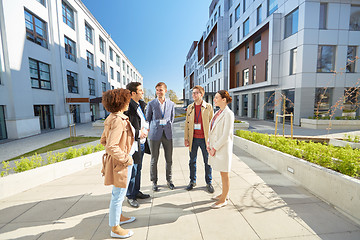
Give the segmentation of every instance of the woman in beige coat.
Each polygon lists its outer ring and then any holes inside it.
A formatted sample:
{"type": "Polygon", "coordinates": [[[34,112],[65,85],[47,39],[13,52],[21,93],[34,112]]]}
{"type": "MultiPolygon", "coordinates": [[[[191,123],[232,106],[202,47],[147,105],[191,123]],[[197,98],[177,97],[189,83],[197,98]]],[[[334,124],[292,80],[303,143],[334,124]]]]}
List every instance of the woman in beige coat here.
{"type": "Polygon", "coordinates": [[[104,123],[104,129],[100,141],[105,147],[106,152],[103,157],[103,166],[102,173],[105,178],[105,185],[113,185],[112,194],[109,211],[109,224],[112,228],[110,233],[111,237],[120,238],[126,238],[132,236],[134,232],[124,229],[119,225],[126,223],[132,222],[136,219],[133,217],[129,218],[122,216],[122,206],[127,190],[127,188],[131,174],[133,162],[131,155],[133,150],[132,146],[134,141],[134,135],[133,130],[128,118],[123,111],[127,111],[131,96],[129,90],[125,89],[114,89],[103,93],[102,102],[103,106],[111,113],[106,119],[104,123]]]}
{"type": "Polygon", "coordinates": [[[221,108],[217,111],[211,121],[210,127],[209,138],[207,149],[209,153],[209,163],[213,170],[220,171],[221,178],[222,182],[222,194],[212,199],[217,201],[210,207],[214,208],[220,208],[227,205],[227,198],[229,190],[229,173],[231,169],[231,165],[233,148],[233,136],[234,114],[229,108],[227,104],[231,103],[232,99],[227,91],[221,90],[216,93],[214,100],[215,105],[221,108]]]}

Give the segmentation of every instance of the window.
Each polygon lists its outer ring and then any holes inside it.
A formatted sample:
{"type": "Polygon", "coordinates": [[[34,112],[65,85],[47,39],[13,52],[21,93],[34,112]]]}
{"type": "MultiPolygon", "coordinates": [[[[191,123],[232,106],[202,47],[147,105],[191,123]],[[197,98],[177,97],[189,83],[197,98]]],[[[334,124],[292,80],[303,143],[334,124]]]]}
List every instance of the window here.
{"type": "Polygon", "coordinates": [[[253,65],[252,70],[252,74],[253,72],[252,77],[252,84],[256,83],[256,65],[253,65]]]}
{"type": "Polygon", "coordinates": [[[265,81],[269,80],[268,79],[268,60],[265,60],[265,81]]]}
{"type": "Polygon", "coordinates": [[[222,70],[222,60],[220,60],[218,65],[219,69],[219,72],[223,71],[222,70]]]}
{"type": "Polygon", "coordinates": [[[75,42],[68,38],[69,37],[64,36],[65,48],[65,56],[68,60],[69,59],[73,61],[76,61],[76,46],[75,42]]]}
{"type": "Polygon", "coordinates": [[[331,88],[316,88],[315,91],[314,111],[314,115],[317,116],[322,117],[329,116],[331,104],[332,92],[333,89],[331,88]]]}
{"type": "Polygon", "coordinates": [[[101,75],[105,76],[105,62],[101,60],[100,59],[101,67],[101,75]]]}
{"type": "Polygon", "coordinates": [[[45,6],[45,0],[37,0],[38,2],[45,6]]]}
{"type": "Polygon", "coordinates": [[[236,73],[236,87],[240,87],[240,75],[239,74],[241,73],[237,72],[236,73]]]}
{"type": "Polygon", "coordinates": [[[214,22],[218,21],[217,20],[217,12],[215,12],[214,17],[214,22]]]}
{"type": "Polygon", "coordinates": [[[113,50],[110,46],[109,51],[109,56],[111,61],[113,61],[113,50]]]}
{"type": "Polygon", "coordinates": [[[75,29],[74,26],[74,12],[71,7],[70,7],[64,2],[62,2],[62,10],[63,22],[73,29],[75,29]]]}
{"type": "Polygon", "coordinates": [[[268,11],[268,16],[270,15],[277,10],[278,7],[277,0],[267,0],[268,5],[268,9],[267,13],[268,11]]]}
{"type": "Polygon", "coordinates": [[[47,43],[47,29],[46,22],[35,16],[31,13],[26,10],[23,12],[25,13],[26,33],[26,38],[31,41],[43,47],[47,48],[48,44],[47,43]]]}
{"type": "Polygon", "coordinates": [[[353,6],[352,4],[351,9],[350,16],[350,20],[349,29],[353,31],[360,31],[360,6],[353,6]]]}
{"type": "Polygon", "coordinates": [[[208,78],[210,78],[210,69],[208,69],[208,78]]]}
{"type": "Polygon", "coordinates": [[[5,116],[5,107],[4,105],[0,105],[0,140],[8,138],[7,137],[6,125],[5,116]]]}
{"type": "Polygon", "coordinates": [[[87,67],[92,70],[94,69],[94,61],[93,54],[88,51],[86,51],[87,57],[87,67]]]}
{"type": "Polygon", "coordinates": [[[261,36],[259,36],[255,38],[254,43],[253,55],[255,55],[261,52],[261,36]]]}
{"type": "Polygon", "coordinates": [[[129,66],[127,64],[127,74],[129,74],[129,66]]]}
{"type": "Polygon", "coordinates": [[[78,86],[78,75],[75,73],[67,70],[67,78],[68,92],[71,93],[79,93],[78,86]]]}
{"type": "Polygon", "coordinates": [[[122,61],[123,67],[123,71],[125,71],[125,61],[122,61]]]}
{"type": "Polygon", "coordinates": [[[104,54],[105,54],[105,41],[100,37],[99,36],[99,41],[100,45],[99,43],[100,48],[100,52],[104,54]]]}
{"type": "Polygon", "coordinates": [[[123,74],[123,85],[126,85],[126,78],[123,74]]]}
{"type": "Polygon", "coordinates": [[[39,117],[40,127],[42,129],[51,129],[55,128],[54,119],[54,114],[53,105],[34,105],[34,116],[38,116],[39,117]]]}
{"type": "Polygon", "coordinates": [[[229,10],[231,8],[233,4],[233,0],[228,0],[228,2],[229,10]]]}
{"type": "Polygon", "coordinates": [[[295,48],[290,50],[290,69],[289,74],[292,75],[296,73],[296,69],[297,63],[296,58],[297,60],[297,48],[295,48]]]}
{"type": "Polygon", "coordinates": [[[285,38],[286,38],[296,33],[297,33],[298,29],[298,8],[296,8],[296,9],[285,17],[285,38]]]}
{"type": "Polygon", "coordinates": [[[237,21],[240,17],[240,4],[236,7],[235,12],[235,22],[237,22],[237,21]]]}
{"type": "Polygon", "coordinates": [[[221,15],[221,10],[220,12],[221,8],[221,6],[220,4],[218,8],[219,18],[221,15]]]}
{"type": "Polygon", "coordinates": [[[236,51],[235,52],[235,65],[239,64],[240,60],[240,51],[238,50],[236,51]]]}
{"type": "Polygon", "coordinates": [[[319,25],[319,29],[326,29],[327,27],[327,3],[320,3],[320,10],[319,25]]]}
{"type": "Polygon", "coordinates": [[[102,92],[105,92],[107,88],[106,85],[106,83],[104,82],[102,82],[102,92]]]}
{"type": "Polygon", "coordinates": [[[211,19],[211,28],[213,25],[213,19],[211,19]]]}
{"type": "Polygon", "coordinates": [[[231,35],[228,39],[228,49],[231,49],[232,47],[232,37],[231,35]]]}
{"type": "Polygon", "coordinates": [[[50,68],[48,64],[29,58],[29,64],[30,72],[31,84],[32,88],[44,89],[51,90],[50,73],[50,68]]]}
{"type": "Polygon", "coordinates": [[[88,78],[89,84],[89,95],[95,96],[95,80],[91,78],[88,78]]]}
{"type": "Polygon", "coordinates": [[[245,21],[244,23],[243,21],[243,37],[245,37],[249,32],[249,19],[248,17],[245,21]]]}
{"type": "Polygon", "coordinates": [[[120,76],[120,72],[117,71],[117,82],[121,83],[119,82],[121,82],[120,76]]]}
{"type": "Polygon", "coordinates": [[[116,54],[116,62],[117,66],[120,66],[120,56],[116,54]]]}
{"type": "Polygon", "coordinates": [[[127,84],[131,82],[130,81],[128,77],[127,80],[127,84]]]}
{"type": "Polygon", "coordinates": [[[217,55],[217,47],[215,47],[214,50],[214,56],[217,55]]]}
{"type": "Polygon", "coordinates": [[[86,39],[89,43],[93,44],[92,32],[93,30],[86,22],[85,24],[85,35],[86,39]]]}
{"type": "Polygon", "coordinates": [[[233,24],[232,19],[232,14],[230,14],[230,20],[229,18],[230,23],[230,27],[231,29],[233,24]]]}
{"type": "Polygon", "coordinates": [[[262,5],[260,5],[257,9],[257,25],[259,25],[260,24],[262,20],[261,15],[262,9],[262,5]]]}
{"type": "Polygon", "coordinates": [[[245,60],[249,59],[250,52],[249,48],[249,44],[247,44],[245,48],[245,60]]]}
{"type": "Polygon", "coordinates": [[[356,55],[356,46],[348,46],[347,55],[346,72],[350,73],[354,73],[355,71],[356,55]]]}
{"type": "Polygon", "coordinates": [[[319,46],[318,49],[317,69],[317,72],[333,72],[335,68],[335,46],[319,46]]]}
{"type": "Polygon", "coordinates": [[[114,79],[114,70],[111,66],[110,68],[110,75],[111,79],[114,79]]]}
{"type": "Polygon", "coordinates": [[[240,40],[240,27],[238,27],[237,30],[237,42],[241,41],[240,40]]]}
{"type": "Polygon", "coordinates": [[[244,71],[243,69],[243,86],[245,86],[249,84],[249,69],[245,69],[244,71]]]}
{"type": "Polygon", "coordinates": [[[243,13],[245,13],[246,9],[246,0],[243,0],[243,13]]]}
{"type": "Polygon", "coordinates": [[[244,94],[243,96],[242,94],[242,116],[247,117],[248,113],[248,94],[244,94]]]}
{"type": "Polygon", "coordinates": [[[218,69],[217,64],[216,62],[215,64],[215,68],[214,66],[215,70],[215,74],[217,74],[218,69]]]}

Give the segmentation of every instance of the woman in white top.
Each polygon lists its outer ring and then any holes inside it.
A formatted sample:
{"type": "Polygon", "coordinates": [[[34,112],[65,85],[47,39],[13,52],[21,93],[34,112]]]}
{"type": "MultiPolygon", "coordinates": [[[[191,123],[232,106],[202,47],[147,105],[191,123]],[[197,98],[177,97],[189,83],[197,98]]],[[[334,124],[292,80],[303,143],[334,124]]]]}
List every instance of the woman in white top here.
{"type": "Polygon", "coordinates": [[[231,169],[231,165],[233,148],[233,136],[234,114],[229,108],[227,104],[231,103],[232,99],[227,91],[221,90],[216,93],[214,100],[215,105],[221,108],[217,111],[211,121],[210,127],[209,138],[207,149],[209,153],[209,163],[214,170],[219,171],[221,176],[222,182],[222,193],[212,199],[217,201],[210,207],[213,208],[220,208],[227,205],[227,198],[229,190],[229,173],[231,169]]]}

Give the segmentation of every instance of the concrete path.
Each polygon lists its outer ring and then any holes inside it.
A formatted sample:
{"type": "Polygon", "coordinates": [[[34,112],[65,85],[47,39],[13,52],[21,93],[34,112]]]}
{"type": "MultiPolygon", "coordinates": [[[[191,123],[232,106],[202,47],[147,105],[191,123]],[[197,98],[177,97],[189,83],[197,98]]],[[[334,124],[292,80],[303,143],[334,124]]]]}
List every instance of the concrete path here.
{"type": "MultiPolygon", "coordinates": [[[[160,192],[152,193],[149,179],[150,155],[145,155],[142,173],[142,191],[151,194],[151,199],[140,200],[141,206],[137,209],[131,208],[125,200],[123,210],[125,215],[138,217],[136,221],[123,227],[134,230],[135,234],[130,239],[150,240],[167,239],[201,239],[205,240],[248,239],[346,239],[360,240],[360,227],[333,208],[252,156],[236,148],[234,150],[232,171],[230,175],[230,202],[225,208],[214,210],[210,208],[212,195],[205,191],[204,168],[200,158],[198,162],[197,187],[189,192],[184,189],[189,181],[188,158],[188,149],[182,146],[182,129],[176,123],[173,162],[173,179],[176,189],[172,191],[166,187],[165,174],[165,162],[162,154],[159,160],[159,176],[160,192]]],[[[0,199],[0,239],[110,239],[108,221],[108,208],[111,195],[111,187],[105,187],[100,172],[102,166],[98,165],[5,199],[0,199]]],[[[221,190],[220,174],[213,171],[213,183],[217,195],[221,190]]]]}

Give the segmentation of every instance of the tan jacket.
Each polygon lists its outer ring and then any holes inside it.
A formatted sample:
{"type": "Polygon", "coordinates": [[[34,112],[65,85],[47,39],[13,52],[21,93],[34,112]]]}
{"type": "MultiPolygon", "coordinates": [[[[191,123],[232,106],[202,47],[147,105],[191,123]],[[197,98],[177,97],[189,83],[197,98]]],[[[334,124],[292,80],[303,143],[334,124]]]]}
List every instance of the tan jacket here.
{"type": "MultiPolygon", "coordinates": [[[[195,109],[194,102],[187,107],[187,108],[185,124],[184,139],[189,141],[189,151],[191,151],[192,147],[193,138],[194,132],[195,112],[195,109]]],[[[203,100],[202,102],[201,109],[201,113],[202,121],[204,132],[205,142],[209,141],[208,140],[208,138],[209,128],[210,122],[213,116],[213,110],[212,105],[208,103],[203,100]]]]}
{"type": "Polygon", "coordinates": [[[106,185],[113,185],[120,188],[126,188],[127,182],[127,175],[128,169],[127,167],[133,164],[133,159],[129,154],[134,141],[134,137],[128,117],[119,111],[118,113],[111,113],[106,119],[104,123],[104,130],[101,137],[100,143],[105,146],[105,150],[106,152],[103,157],[103,167],[101,172],[105,178],[103,183],[106,185]]]}

